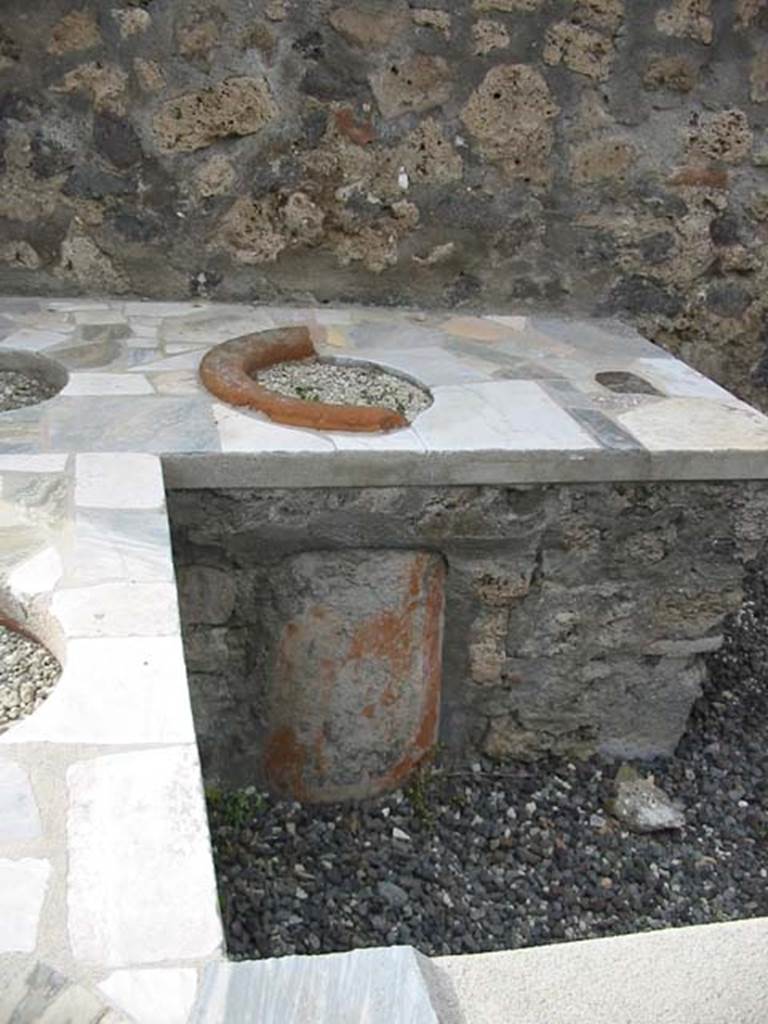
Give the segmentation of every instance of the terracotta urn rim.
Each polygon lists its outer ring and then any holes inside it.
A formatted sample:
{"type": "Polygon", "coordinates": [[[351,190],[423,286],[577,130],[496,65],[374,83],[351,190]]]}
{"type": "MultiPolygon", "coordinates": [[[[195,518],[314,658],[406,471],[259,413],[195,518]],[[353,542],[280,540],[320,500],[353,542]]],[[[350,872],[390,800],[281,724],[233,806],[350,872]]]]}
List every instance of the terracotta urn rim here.
{"type": "Polygon", "coordinates": [[[381,432],[408,427],[408,421],[404,415],[394,409],[309,401],[282,395],[261,385],[254,377],[257,372],[279,363],[302,360],[318,356],[309,328],[305,326],[290,326],[246,334],[216,345],[205,354],[200,365],[200,379],[208,391],[227,404],[254,409],[276,422],[291,426],[330,431],[381,432]]]}

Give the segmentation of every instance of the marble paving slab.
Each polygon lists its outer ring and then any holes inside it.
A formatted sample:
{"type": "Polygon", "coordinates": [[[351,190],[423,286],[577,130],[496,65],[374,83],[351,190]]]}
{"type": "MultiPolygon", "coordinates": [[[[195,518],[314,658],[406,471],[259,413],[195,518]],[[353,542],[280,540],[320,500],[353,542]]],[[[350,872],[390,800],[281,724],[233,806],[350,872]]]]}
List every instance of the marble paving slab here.
{"type": "Polygon", "coordinates": [[[212,964],[205,969],[200,989],[189,1024],[361,1024],[441,1024],[427,980],[432,965],[409,946],[356,950],[350,953],[318,956],[293,956],[256,962],[212,964]]]}

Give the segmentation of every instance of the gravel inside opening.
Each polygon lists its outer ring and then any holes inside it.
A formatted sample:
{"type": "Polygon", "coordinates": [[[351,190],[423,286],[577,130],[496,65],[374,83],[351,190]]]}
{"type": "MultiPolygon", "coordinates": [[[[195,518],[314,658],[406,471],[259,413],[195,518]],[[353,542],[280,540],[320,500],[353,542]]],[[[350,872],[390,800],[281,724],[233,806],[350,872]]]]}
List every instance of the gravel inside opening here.
{"type": "Polygon", "coordinates": [[[61,671],[59,663],[42,644],[0,625],[0,734],[16,720],[30,714],[47,698],[57,681],[61,671]]]}
{"type": "Polygon", "coordinates": [[[7,411],[39,403],[52,397],[59,391],[56,386],[35,375],[16,370],[0,370],[0,412],[7,411]]]}
{"type": "Polygon", "coordinates": [[[427,391],[414,383],[375,366],[330,363],[313,358],[308,360],[291,361],[274,365],[259,373],[255,379],[265,387],[284,396],[310,401],[334,404],[382,407],[398,411],[410,421],[431,404],[431,397],[427,391]]]}
{"type": "Polygon", "coordinates": [[[684,808],[686,823],[680,830],[641,834],[628,831],[608,812],[619,765],[596,758],[580,763],[547,760],[530,765],[481,762],[462,772],[442,764],[421,773],[406,789],[363,805],[314,807],[278,801],[251,788],[234,792],[209,792],[209,813],[229,954],[236,959],[338,951],[374,945],[412,944],[428,955],[469,953],[768,915],[768,585],[757,570],[749,577],[745,607],[729,624],[724,648],[710,659],[710,677],[674,759],[641,766],[642,774],[654,773],[656,784],[684,808]]]}

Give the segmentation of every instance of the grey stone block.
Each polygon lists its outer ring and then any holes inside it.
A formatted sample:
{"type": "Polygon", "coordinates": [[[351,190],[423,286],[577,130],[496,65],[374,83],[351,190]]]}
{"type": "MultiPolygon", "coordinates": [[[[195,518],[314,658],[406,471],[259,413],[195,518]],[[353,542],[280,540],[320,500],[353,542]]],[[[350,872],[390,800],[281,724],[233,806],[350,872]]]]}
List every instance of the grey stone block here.
{"type": "Polygon", "coordinates": [[[253,962],[209,964],[205,969],[190,1024],[361,1024],[452,1024],[455,1019],[440,1012],[434,968],[428,960],[409,947],[367,949],[320,956],[296,956],[253,962]]]}

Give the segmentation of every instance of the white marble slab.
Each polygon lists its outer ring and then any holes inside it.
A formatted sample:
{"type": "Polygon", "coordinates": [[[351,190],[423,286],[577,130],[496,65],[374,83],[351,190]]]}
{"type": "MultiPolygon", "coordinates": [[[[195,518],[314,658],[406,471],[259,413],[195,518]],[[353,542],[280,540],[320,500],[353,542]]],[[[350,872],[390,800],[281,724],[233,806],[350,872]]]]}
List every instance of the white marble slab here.
{"type": "Polygon", "coordinates": [[[161,395],[187,395],[199,393],[203,390],[196,370],[177,370],[175,371],[163,371],[150,374],[149,378],[156,392],[161,395]]]}
{"type": "Polygon", "coordinates": [[[355,349],[353,363],[366,359],[375,364],[423,384],[430,388],[442,385],[451,385],[487,381],[489,377],[487,366],[473,365],[472,352],[468,351],[465,357],[459,357],[454,352],[435,346],[427,346],[411,349],[388,349],[380,353],[360,347],[355,349]]]}
{"type": "Polygon", "coordinates": [[[414,421],[413,428],[429,451],[526,450],[595,450],[600,445],[585,431],[538,385],[529,381],[506,380],[491,383],[440,387],[434,389],[434,404],[414,421]]]}
{"type": "Polygon", "coordinates": [[[68,299],[51,299],[46,297],[41,300],[45,304],[45,308],[49,310],[57,310],[69,313],[88,310],[122,310],[125,304],[121,300],[115,299],[109,300],[89,299],[84,297],[68,299]]]}
{"type": "Polygon", "coordinates": [[[69,938],[74,956],[82,961],[107,967],[133,966],[211,956],[219,949],[222,939],[196,748],[191,745],[108,755],[76,763],[67,770],[69,863],[67,897],[69,938]]]}
{"type": "Polygon", "coordinates": [[[209,308],[211,304],[204,302],[172,302],[131,300],[122,303],[123,310],[130,318],[131,316],[158,318],[187,316],[191,313],[209,308]]]}
{"type": "Polygon", "coordinates": [[[4,349],[13,349],[31,352],[39,352],[63,343],[69,340],[69,334],[47,329],[23,328],[3,338],[0,344],[0,352],[4,349]]]}
{"type": "Polygon", "coordinates": [[[666,451],[711,452],[741,451],[768,452],[768,419],[744,403],[728,404],[694,398],[669,398],[650,402],[617,416],[618,422],[648,450],[656,452],[666,451]]]}
{"type": "Polygon", "coordinates": [[[352,952],[317,956],[294,956],[244,963],[211,964],[205,969],[199,995],[189,1024],[362,1024],[440,1024],[441,1019],[433,1005],[424,972],[431,969],[428,960],[409,947],[358,949],[352,952]]]}
{"type": "Polygon", "coordinates": [[[330,439],[337,450],[342,451],[354,451],[387,452],[406,451],[420,453],[426,452],[426,445],[411,427],[384,433],[337,432],[326,432],[324,436],[330,439]]]}
{"type": "Polygon", "coordinates": [[[274,423],[253,413],[242,412],[215,402],[213,406],[213,414],[218,430],[223,453],[276,451],[281,452],[310,451],[334,451],[333,442],[327,437],[313,431],[289,427],[274,423]]]}
{"type": "Polygon", "coordinates": [[[160,460],[154,455],[127,453],[88,453],[76,455],[75,503],[80,506],[96,508],[131,509],[161,508],[164,504],[164,490],[160,460]]]}
{"type": "Polygon", "coordinates": [[[14,454],[0,455],[0,472],[49,473],[59,473],[64,471],[69,456],[64,453],[30,453],[28,454],[14,454]]]}
{"type": "MultiPolygon", "coordinates": [[[[32,715],[17,722],[12,730],[0,735],[0,746],[24,742],[107,744],[165,744],[194,743],[195,737],[182,644],[179,636],[69,640],[65,665],[59,681],[43,705],[32,715]]],[[[2,805],[2,774],[0,770],[0,809],[2,805]]],[[[4,832],[0,820],[0,839],[4,832]]]]}
{"type": "Polygon", "coordinates": [[[28,841],[36,839],[41,835],[41,826],[38,810],[27,771],[22,765],[5,758],[0,758],[0,844],[11,842],[28,841]]]}
{"type": "Polygon", "coordinates": [[[49,546],[23,562],[14,568],[7,578],[7,585],[14,596],[23,601],[41,594],[46,594],[52,591],[63,575],[63,567],[60,555],[56,548],[49,546]]]}
{"type": "Polygon", "coordinates": [[[51,869],[48,860],[29,858],[23,858],[18,860],[0,859],[0,954],[17,952],[30,953],[35,949],[40,918],[51,869]]]}
{"type": "Polygon", "coordinates": [[[163,372],[187,370],[197,370],[206,348],[198,347],[176,355],[171,355],[143,363],[128,370],[132,374],[150,372],[163,372]]]}
{"type": "Polygon", "coordinates": [[[79,325],[92,325],[123,324],[128,321],[124,312],[117,308],[112,307],[110,308],[97,308],[78,310],[74,312],[74,320],[79,325]]]}
{"type": "Polygon", "coordinates": [[[719,403],[741,405],[740,400],[711,380],[681,361],[667,358],[640,358],[631,365],[630,369],[646,379],[668,396],[711,399],[719,403]]]}
{"type": "Polygon", "coordinates": [[[136,582],[171,582],[174,576],[167,519],[163,510],[77,509],[69,536],[70,548],[66,578],[67,586],[79,586],[113,581],[136,582]]]}
{"type": "MultiPolygon", "coordinates": [[[[239,312],[234,314],[223,312],[217,313],[216,309],[206,311],[181,318],[174,318],[162,325],[160,335],[165,342],[184,342],[208,347],[233,338],[259,331],[273,329],[276,325],[271,317],[258,310],[250,311],[242,307],[239,312]]],[[[165,349],[170,351],[170,344],[165,349]]]]}
{"type": "Polygon", "coordinates": [[[143,583],[115,582],[86,587],[67,587],[56,591],[51,602],[51,612],[68,638],[89,637],[163,636],[177,634],[180,628],[175,586],[171,583],[143,583]]]}
{"type": "Polygon", "coordinates": [[[152,394],[154,390],[146,378],[137,373],[131,375],[115,373],[79,372],[72,372],[67,384],[60,394],[65,397],[112,395],[129,395],[152,394]]]}
{"type": "Polygon", "coordinates": [[[186,1024],[195,999],[199,972],[192,968],[150,968],[135,970],[122,969],[112,972],[99,986],[100,990],[116,1005],[126,1012],[136,1024],[186,1024]]]}

